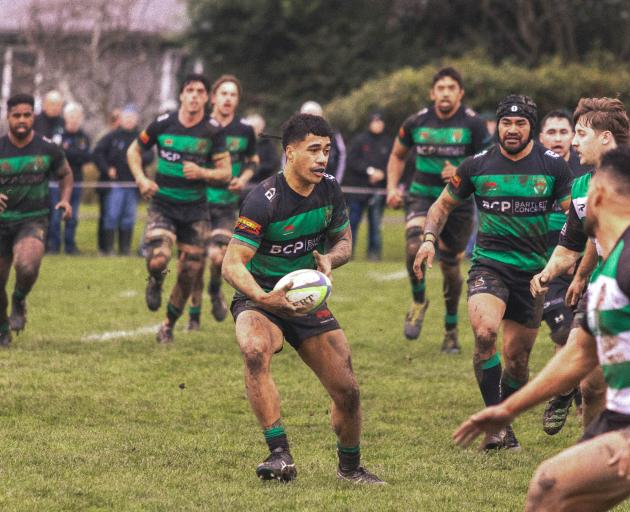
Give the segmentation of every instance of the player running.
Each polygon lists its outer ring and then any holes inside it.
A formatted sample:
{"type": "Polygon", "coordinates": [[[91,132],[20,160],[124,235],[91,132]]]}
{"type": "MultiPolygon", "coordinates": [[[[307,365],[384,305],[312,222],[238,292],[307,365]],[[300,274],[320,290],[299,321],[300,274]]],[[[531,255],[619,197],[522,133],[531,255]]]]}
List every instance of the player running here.
{"type": "MultiPolygon", "coordinates": [[[[406,220],[405,234],[406,240],[406,260],[413,300],[405,319],[404,328],[405,337],[410,340],[418,338],[429,303],[425,296],[425,279],[417,277],[413,270],[413,263],[418,249],[428,210],[441,193],[444,187],[464,158],[480,151],[487,136],[484,122],[470,109],[461,104],[464,93],[461,75],[454,69],[449,67],[439,70],[433,77],[430,96],[434,104],[432,108],[425,108],[408,118],[401,127],[390,156],[387,168],[387,205],[398,209],[403,203],[402,193],[398,186],[403,174],[406,158],[410,150],[415,151],[415,175],[405,202],[406,220]]],[[[463,283],[459,266],[472,230],[474,205],[472,201],[464,201],[458,206],[449,219],[439,238],[440,267],[443,275],[443,287],[446,310],[444,324],[446,328],[441,351],[448,353],[457,353],[461,351],[457,333],[457,311],[463,283]]]]}
{"type": "MultiPolygon", "coordinates": [[[[572,187],[569,213],[558,244],[543,271],[535,276],[531,283],[531,292],[535,295],[544,294],[548,288],[546,284],[552,282],[556,277],[565,273],[574,266],[584,251],[584,256],[577,269],[567,292],[566,301],[571,306],[577,306],[574,325],[584,313],[585,304],[583,300],[578,301],[588,279],[598,260],[597,241],[588,239],[584,230],[587,190],[593,173],[588,173],[575,180],[572,187]]],[[[630,123],[623,103],[619,99],[601,98],[582,98],[579,102],[574,114],[576,128],[573,143],[583,165],[598,166],[603,155],[608,151],[622,144],[627,144],[630,139],[630,123]]],[[[580,384],[583,401],[583,424],[585,428],[605,408],[605,384],[601,369],[597,368],[580,384]]],[[[569,338],[578,332],[572,329],[569,338]]]]}
{"type": "MultiPolygon", "coordinates": [[[[212,117],[222,128],[222,134],[225,138],[226,149],[230,152],[232,168],[232,176],[227,186],[208,186],[207,191],[210,236],[208,242],[208,254],[210,261],[210,276],[208,291],[212,305],[211,312],[216,321],[223,321],[227,314],[227,305],[221,289],[221,268],[227,245],[233,232],[240,194],[254,174],[260,162],[256,153],[256,138],[253,128],[235,115],[241,97],[242,89],[240,81],[232,75],[223,75],[214,82],[211,89],[212,117]]],[[[188,330],[198,330],[200,326],[200,318],[203,284],[203,266],[192,291],[188,330]]]]}
{"type": "MultiPolygon", "coordinates": [[[[542,298],[535,300],[528,292],[531,278],[544,267],[547,255],[548,215],[555,200],[564,210],[568,207],[571,175],[565,160],[532,139],[537,119],[537,106],[528,96],[509,95],[498,104],[497,113],[499,144],[464,161],[427,215],[424,231],[424,241],[420,247],[413,268],[421,277],[425,263],[431,268],[438,236],[452,211],[470,196],[474,195],[479,215],[479,227],[468,279],[468,312],[475,339],[473,366],[485,405],[494,405],[507,398],[527,382],[529,373],[528,361],[542,317],[542,298]],[[502,324],[504,369],[496,347],[497,335],[502,324]]],[[[499,435],[489,434],[484,444],[486,449],[501,448],[521,448],[510,425],[499,435]]]]}
{"type": "Polygon", "coordinates": [[[62,219],[67,220],[73,215],[69,200],[73,187],[72,173],[63,153],[56,144],[38,135],[33,131],[34,115],[34,98],[27,94],[15,94],[7,100],[8,134],[0,138],[0,346],[7,347],[11,344],[11,330],[18,332],[24,329],[27,318],[26,298],[36,281],[44,253],[49,213],[49,180],[59,180],[60,201],[53,207],[64,211],[62,219]],[[12,264],[15,268],[15,285],[13,293],[11,315],[7,317],[8,299],[6,288],[12,264]]]}
{"type": "MultiPolygon", "coordinates": [[[[539,141],[546,147],[561,156],[568,164],[574,178],[582,175],[588,172],[589,168],[581,165],[579,155],[572,149],[571,144],[575,133],[572,119],[565,112],[557,110],[548,113],[541,122],[539,141]]],[[[551,339],[555,343],[556,351],[565,345],[571,328],[573,317],[572,309],[565,304],[565,297],[572,278],[572,268],[570,271],[557,277],[549,284],[543,307],[543,317],[551,332],[551,339]]],[[[578,392],[577,388],[564,396],[556,397],[549,402],[543,415],[543,430],[552,436],[561,430],[566,420],[572,402],[578,392]]],[[[548,215],[549,223],[548,252],[552,253],[558,242],[561,231],[566,221],[566,215],[556,202],[553,212],[548,215]]]]}
{"type": "Polygon", "coordinates": [[[317,269],[331,277],[331,270],[346,263],[351,257],[351,234],[342,192],[335,178],[324,173],[330,148],[332,132],[330,127],[322,117],[306,114],[297,114],[288,120],[283,130],[282,143],[286,158],[285,170],[265,180],[246,196],[224,260],[223,276],[237,291],[230,307],[235,320],[236,336],[244,359],[246,390],[250,404],[263,430],[271,454],[255,469],[259,478],[288,481],[295,478],[296,471],[280,413],[280,398],[270,372],[272,355],[283,348],[283,337],[295,348],[302,359],[315,373],[333,400],[331,419],[338,441],[338,478],[358,483],[379,484],[385,483],[360,465],[361,410],[358,384],[352,369],[350,349],[347,340],[336,319],[326,305],[315,313],[296,317],[296,308],[287,301],[286,294],[292,283],[277,291],[271,291],[281,277],[294,270],[306,268],[317,269]],[[321,251],[325,244],[329,248],[326,254],[321,251]]]}
{"type": "Polygon", "coordinates": [[[127,153],[129,166],[142,196],[150,201],[145,239],[149,277],[146,292],[146,304],[151,311],[157,311],[161,304],[161,289],[174,244],[178,246],[178,267],[177,280],[167,306],[167,316],[156,335],[159,343],[173,342],[173,328],[182,311],[191,292],[195,277],[203,266],[207,220],[206,184],[212,182],[227,182],[230,177],[230,161],[221,136],[219,123],[207,117],[204,109],[208,99],[209,83],[203,75],[191,74],[185,78],[180,90],[180,109],[176,112],[163,114],[147,127],[130,146],[127,153]],[[157,143],[158,148],[158,160],[156,182],[144,175],[142,164],[142,151],[149,149],[157,143]]]}
{"type": "Polygon", "coordinates": [[[482,432],[492,433],[511,423],[520,413],[549,398],[567,392],[600,363],[607,382],[606,408],[587,429],[580,443],[547,460],[540,465],[530,483],[526,504],[526,511],[537,512],[572,510],[607,510],[630,496],[630,272],[630,150],[626,147],[607,152],[602,158],[600,167],[590,181],[587,203],[585,226],[587,233],[598,240],[603,261],[594,273],[588,290],[587,312],[565,346],[530,383],[502,403],[472,415],[454,434],[455,442],[466,447],[482,432]]]}

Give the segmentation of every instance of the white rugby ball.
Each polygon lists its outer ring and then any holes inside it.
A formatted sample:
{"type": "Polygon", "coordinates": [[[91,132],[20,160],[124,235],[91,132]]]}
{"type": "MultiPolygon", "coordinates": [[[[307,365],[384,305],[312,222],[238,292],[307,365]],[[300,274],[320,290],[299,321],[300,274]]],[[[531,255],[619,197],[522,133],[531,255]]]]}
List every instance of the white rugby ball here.
{"type": "Polygon", "coordinates": [[[300,313],[312,313],[322,306],[330,295],[332,287],[331,282],[327,276],[317,270],[307,269],[301,269],[293,272],[286,275],[279,280],[275,286],[274,291],[283,287],[288,283],[292,282],[292,288],[286,292],[287,300],[297,307],[300,313]]]}

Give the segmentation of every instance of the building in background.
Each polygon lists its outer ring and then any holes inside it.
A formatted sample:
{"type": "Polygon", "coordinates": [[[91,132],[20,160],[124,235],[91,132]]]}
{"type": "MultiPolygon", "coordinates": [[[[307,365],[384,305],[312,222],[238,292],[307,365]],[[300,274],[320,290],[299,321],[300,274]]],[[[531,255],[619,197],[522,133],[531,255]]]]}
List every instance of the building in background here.
{"type": "Polygon", "coordinates": [[[1,70],[0,103],[0,119],[4,122],[6,100],[11,94],[22,91],[33,92],[38,102],[49,89],[59,89],[66,101],[74,100],[86,107],[86,131],[95,134],[107,126],[108,116],[113,108],[132,102],[138,106],[143,117],[152,117],[165,105],[177,99],[177,86],[180,76],[193,69],[200,71],[201,65],[190,56],[184,47],[181,36],[188,26],[186,0],[0,0],[0,62],[1,70]]]}

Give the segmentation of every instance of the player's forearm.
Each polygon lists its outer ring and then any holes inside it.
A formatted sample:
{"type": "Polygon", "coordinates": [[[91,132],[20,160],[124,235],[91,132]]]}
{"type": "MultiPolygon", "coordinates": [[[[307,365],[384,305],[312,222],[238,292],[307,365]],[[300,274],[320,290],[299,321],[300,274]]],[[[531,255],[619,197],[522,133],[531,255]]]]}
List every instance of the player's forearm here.
{"type": "Polygon", "coordinates": [[[399,183],[404,171],[405,161],[398,156],[396,154],[392,153],[389,158],[387,166],[387,186],[388,190],[393,190],[397,189],[399,183]]]}
{"type": "Polygon", "coordinates": [[[70,169],[68,164],[66,162],[65,167],[65,171],[64,175],[60,178],[59,182],[60,194],[60,199],[63,201],[70,202],[72,192],[74,184],[73,174],[70,169]]]}
{"type": "Polygon", "coordinates": [[[576,271],[576,276],[583,280],[587,280],[593,271],[596,265],[598,260],[598,256],[596,247],[594,243],[589,239],[585,250],[584,255],[576,271]]]}
{"type": "Polygon", "coordinates": [[[343,233],[334,243],[327,253],[330,259],[332,269],[342,266],[350,260],[352,253],[352,237],[350,229],[346,229],[343,233]]]}
{"type": "Polygon", "coordinates": [[[560,245],[557,245],[552,254],[543,271],[547,273],[550,277],[548,278],[551,280],[560,275],[565,273],[571,269],[571,268],[577,261],[581,254],[560,245]]]}
{"type": "Polygon", "coordinates": [[[256,282],[251,274],[242,262],[230,257],[229,253],[227,253],[222,266],[222,276],[231,286],[252,300],[256,302],[266,293],[256,282]]]}
{"type": "Polygon", "coordinates": [[[587,375],[598,363],[595,341],[587,332],[580,328],[576,336],[570,337],[565,347],[555,354],[539,374],[528,384],[505,401],[504,405],[515,415],[551,398],[575,388],[583,377],[587,375]]]}
{"type": "Polygon", "coordinates": [[[428,212],[425,222],[424,233],[431,233],[438,237],[445,225],[451,210],[444,202],[439,200],[439,199],[433,203],[428,212]]]}
{"type": "Polygon", "coordinates": [[[127,159],[130,170],[136,182],[146,177],[143,170],[142,163],[142,154],[140,146],[138,145],[137,141],[133,141],[129,147],[127,151],[127,159]]]}
{"type": "Polygon", "coordinates": [[[255,170],[251,167],[247,167],[240,175],[240,179],[243,184],[244,185],[248,183],[254,175],[255,174],[255,170]]]}

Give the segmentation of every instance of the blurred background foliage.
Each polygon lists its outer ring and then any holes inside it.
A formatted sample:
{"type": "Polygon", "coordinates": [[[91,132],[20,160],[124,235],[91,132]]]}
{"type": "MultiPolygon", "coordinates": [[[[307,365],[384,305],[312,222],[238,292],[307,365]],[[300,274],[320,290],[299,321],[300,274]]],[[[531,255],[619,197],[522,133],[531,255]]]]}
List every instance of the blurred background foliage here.
{"type": "Polygon", "coordinates": [[[364,121],[366,112],[374,106],[385,111],[388,119],[397,123],[425,103],[430,76],[438,65],[448,63],[459,67],[464,75],[469,104],[477,109],[493,109],[501,94],[516,91],[532,94],[543,110],[563,106],[572,108],[580,95],[627,95],[630,51],[630,3],[625,0],[525,0],[482,0],[475,2],[464,0],[343,0],[190,0],[189,7],[192,22],[187,42],[204,60],[208,74],[213,78],[224,72],[234,73],[242,79],[245,88],[244,109],[262,111],[273,130],[305,100],[313,99],[325,104],[332,120],[345,130],[355,131],[364,121]]]}

